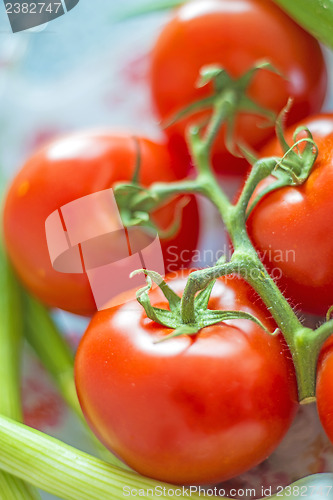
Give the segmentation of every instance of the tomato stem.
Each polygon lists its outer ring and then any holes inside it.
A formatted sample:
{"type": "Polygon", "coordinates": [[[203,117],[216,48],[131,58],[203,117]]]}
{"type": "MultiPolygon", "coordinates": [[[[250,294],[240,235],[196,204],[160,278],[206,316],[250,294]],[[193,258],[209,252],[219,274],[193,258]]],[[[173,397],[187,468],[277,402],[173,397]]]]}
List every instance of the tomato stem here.
{"type": "MultiPolygon", "coordinates": [[[[249,201],[258,183],[270,173],[276,163],[275,159],[259,160],[254,165],[237,204],[232,205],[211,173],[205,175],[205,194],[215,205],[220,213],[230,237],[234,248],[234,252],[230,262],[231,267],[223,267],[218,270],[212,269],[195,272],[197,279],[200,272],[205,276],[205,284],[209,282],[209,276],[213,279],[220,276],[228,274],[228,270],[234,268],[233,272],[238,274],[247,281],[262,299],[278,325],[289,347],[294,363],[300,401],[311,400],[315,394],[315,370],[317,355],[315,356],[309,345],[302,350],[298,344],[299,340],[298,333],[312,331],[304,328],[302,324],[290,305],[266,270],[252,244],[248,236],[246,226],[246,209],[249,201]]],[[[194,290],[198,291],[200,287],[200,280],[197,285],[189,285],[185,290],[182,301],[188,308],[186,315],[191,318],[193,297],[189,298],[194,290]]],[[[201,156],[196,159],[199,164],[204,155],[201,151],[201,156]]],[[[194,154],[196,150],[194,146],[192,150],[194,154]]],[[[310,345],[314,341],[309,338],[310,345]]],[[[188,281],[191,282],[191,274],[188,281]]]]}
{"type": "Polygon", "coordinates": [[[262,299],[281,331],[289,347],[294,362],[300,402],[307,402],[313,399],[315,395],[316,365],[321,345],[332,330],[331,322],[319,328],[316,333],[304,326],[265,268],[252,244],[247,233],[246,220],[249,213],[259,200],[261,195],[257,196],[250,206],[251,200],[259,183],[271,174],[277,179],[268,187],[269,191],[290,185],[298,185],[306,181],[317,157],[318,149],[309,131],[305,130],[307,137],[297,140],[299,129],[294,132],[294,144],[289,146],[283,135],[283,122],[290,103],[281,112],[276,123],[277,134],[283,145],[283,158],[274,157],[258,159],[243,145],[233,144],[234,121],[238,112],[258,113],[270,120],[274,114],[260,107],[246,95],[247,89],[255,73],[262,69],[277,72],[266,60],[258,63],[238,79],[234,79],[221,68],[214,66],[203,68],[198,87],[211,83],[214,91],[206,100],[192,104],[186,109],[180,112],[179,117],[203,107],[207,107],[208,99],[211,106],[211,114],[209,122],[199,126],[191,126],[188,131],[188,144],[194,165],[198,173],[197,178],[168,184],[155,184],[134,200],[133,207],[148,210],[163,203],[172,195],[188,192],[201,194],[210,199],[219,212],[231,239],[234,251],[230,261],[190,274],[181,302],[181,319],[183,324],[191,326],[200,324],[195,305],[195,295],[218,277],[230,274],[237,274],[247,281],[262,299]],[[225,127],[225,139],[227,148],[235,154],[236,147],[253,166],[236,204],[232,204],[217,180],[211,165],[211,158],[214,144],[223,123],[225,127]],[[297,146],[301,143],[305,144],[301,151],[297,146]]]}
{"type": "Polygon", "coordinates": [[[184,324],[195,323],[196,319],[195,300],[196,293],[207,287],[211,281],[219,277],[233,274],[237,269],[237,263],[230,262],[225,264],[215,266],[209,269],[200,271],[196,271],[190,274],[181,301],[181,317],[184,324]]]}

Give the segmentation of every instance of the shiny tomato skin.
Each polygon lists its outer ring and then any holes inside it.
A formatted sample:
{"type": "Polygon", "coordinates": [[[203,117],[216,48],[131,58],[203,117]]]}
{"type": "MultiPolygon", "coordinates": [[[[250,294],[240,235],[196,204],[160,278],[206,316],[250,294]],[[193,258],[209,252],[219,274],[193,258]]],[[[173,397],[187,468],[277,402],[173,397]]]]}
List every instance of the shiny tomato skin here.
{"type": "MultiPolygon", "coordinates": [[[[263,258],[263,262],[271,272],[275,267],[283,273],[278,282],[280,287],[295,306],[307,312],[324,315],[333,303],[333,199],[332,195],[333,185],[333,114],[321,114],[304,120],[297,125],[306,125],[312,133],[319,150],[319,154],[308,180],[303,185],[296,187],[285,187],[265,196],[253,211],[248,220],[248,232],[256,248],[263,258]]],[[[276,139],[263,148],[261,156],[281,155],[281,149],[276,139]]],[[[290,145],[292,143],[292,136],[296,126],[289,128],[286,134],[290,145]]],[[[259,190],[273,179],[269,178],[259,185],[259,190]]]]}
{"type": "MultiPolygon", "coordinates": [[[[151,90],[153,103],[160,118],[166,120],[191,103],[206,96],[212,90],[208,87],[197,89],[195,87],[201,66],[219,64],[234,77],[238,77],[252,66],[257,60],[268,59],[286,78],[264,71],[259,72],[251,85],[249,95],[262,106],[278,112],[285,106],[289,97],[294,99],[289,121],[293,123],[313,113],[320,111],[327,90],[327,73],[324,59],[318,42],[308,34],[284,13],[272,1],[262,0],[191,0],[180,7],[163,29],[153,49],[151,59],[151,90]]],[[[243,115],[236,123],[236,139],[241,139],[257,150],[273,133],[273,127],[261,127],[263,120],[255,116],[243,115]]],[[[224,129],[217,138],[213,154],[213,163],[216,170],[221,172],[234,173],[246,172],[248,165],[244,160],[240,160],[227,153],[224,144],[224,129]]],[[[184,149],[185,130],[191,122],[199,120],[197,116],[182,120],[166,129],[171,142],[184,149]]]]}
{"type": "Polygon", "coordinates": [[[330,337],[325,343],[321,351],[318,362],[316,391],[317,405],[319,416],[324,429],[331,442],[333,443],[333,337],[330,337]]]}
{"type": "MultiPolygon", "coordinates": [[[[172,332],[167,328],[159,325],[148,319],[140,305],[135,300],[118,307],[98,312],[93,318],[79,346],[75,363],[75,380],[80,403],[89,424],[104,444],[131,467],[142,474],[163,481],[182,484],[211,484],[230,478],[258,464],[272,453],[290,426],[298,406],[296,384],[289,351],[279,336],[271,336],[248,320],[237,320],[205,328],[195,337],[183,336],[157,344],[153,342],[172,332]]],[[[210,303],[211,308],[245,310],[259,317],[270,329],[274,328],[267,311],[246,283],[237,278],[217,280],[210,303]]],[[[187,280],[184,276],[172,279],[171,286],[180,294],[187,280]]],[[[158,289],[150,294],[152,303],[167,307],[158,289]]]]}
{"type": "MultiPolygon", "coordinates": [[[[54,140],[32,155],[18,173],[11,184],[5,200],[4,215],[4,233],[7,250],[18,276],[26,287],[48,306],[60,308],[77,314],[90,315],[97,310],[86,274],[67,274],[55,271],[52,267],[47,246],[45,230],[45,221],[50,214],[64,205],[82,197],[111,187],[117,182],[131,180],[135,168],[137,153],[137,145],[132,135],[127,133],[83,131],[71,134],[54,140]]],[[[166,146],[138,137],[138,142],[141,152],[141,164],[140,181],[145,187],[156,181],[175,181],[179,176],[172,166],[172,159],[166,146]]],[[[175,236],[167,240],[161,241],[167,268],[171,266],[171,270],[180,265],[180,254],[183,249],[193,250],[196,246],[199,228],[197,203],[192,197],[183,211],[181,227],[175,236]],[[172,247],[172,253],[167,251],[172,247]]],[[[172,201],[169,205],[158,210],[152,217],[163,229],[172,224],[175,214],[176,201],[172,201]]]]}

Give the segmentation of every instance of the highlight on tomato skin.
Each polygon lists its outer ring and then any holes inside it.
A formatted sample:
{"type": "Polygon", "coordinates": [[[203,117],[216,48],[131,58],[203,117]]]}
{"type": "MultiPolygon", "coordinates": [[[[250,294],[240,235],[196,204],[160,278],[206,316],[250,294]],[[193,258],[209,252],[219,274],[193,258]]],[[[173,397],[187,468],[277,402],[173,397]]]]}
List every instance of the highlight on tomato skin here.
{"type": "MultiPolygon", "coordinates": [[[[333,303],[333,199],[332,195],[333,185],[333,113],[321,113],[307,118],[286,130],[287,144],[293,144],[293,133],[298,126],[306,126],[312,134],[319,151],[318,157],[307,181],[299,186],[285,187],[266,195],[253,210],[249,217],[247,226],[250,237],[268,270],[274,273],[280,288],[295,307],[309,313],[324,315],[333,303]]],[[[276,138],[263,148],[260,156],[267,157],[281,154],[282,150],[276,138]]],[[[272,182],[272,178],[267,178],[259,184],[256,193],[272,182]]]]}
{"type": "MultiPolygon", "coordinates": [[[[144,187],[156,182],[171,182],[180,178],[183,172],[174,171],[178,161],[173,158],[165,144],[160,144],[139,136],[137,145],[131,132],[121,133],[110,131],[79,131],[54,140],[30,156],[11,183],[5,200],[4,211],[4,237],[8,254],[18,276],[27,289],[48,306],[55,307],[74,313],[91,316],[97,309],[86,273],[64,273],[56,271],[52,266],[47,244],[45,230],[45,221],[51,214],[70,202],[91,194],[113,187],[115,183],[122,181],[131,181],[137,161],[138,145],[141,150],[141,166],[139,180],[144,187]]],[[[196,247],[199,233],[199,217],[197,204],[194,196],[189,196],[189,202],[182,210],[180,227],[174,236],[160,240],[166,268],[172,270],[183,265],[180,255],[183,250],[193,251],[196,247]],[[173,252],[167,251],[172,246],[173,252]]],[[[174,221],[177,211],[178,198],[155,211],[152,215],[154,222],[163,229],[167,229],[174,221]]],[[[101,211],[98,215],[100,225],[107,224],[107,215],[101,211]]]]}
{"type": "MultiPolygon", "coordinates": [[[[234,77],[238,77],[260,60],[267,59],[284,77],[264,71],[257,74],[249,90],[249,95],[262,106],[278,113],[286,104],[289,97],[293,97],[293,104],[287,123],[294,123],[309,115],[320,111],[324,101],[327,89],[327,71],[322,51],[317,40],[307,33],[272,2],[260,0],[191,0],[180,7],[162,30],[153,48],[151,59],[150,84],[153,104],[160,119],[165,122],[193,102],[203,98],[211,91],[211,87],[195,88],[201,67],[212,64],[219,64],[234,77]]],[[[265,120],[257,116],[243,115],[236,120],[235,141],[241,140],[259,151],[266,140],[274,135],[274,126],[263,127],[265,120]]],[[[216,141],[213,152],[213,166],[219,172],[244,175],[248,169],[247,162],[228,153],[225,147],[224,126],[216,141]]],[[[166,129],[171,145],[186,157],[186,148],[184,139],[189,123],[201,122],[206,114],[201,113],[176,123],[166,129]]]]}
{"type": "MultiPolygon", "coordinates": [[[[260,327],[249,320],[235,320],[202,329],[195,337],[185,335],[159,343],[154,343],[169,334],[171,330],[148,319],[139,303],[134,300],[115,308],[97,312],[93,318],[79,346],[75,362],[75,380],[80,403],[85,416],[92,429],[106,446],[132,468],[141,474],[160,480],[180,484],[213,484],[235,476],[257,465],[272,453],[290,427],[298,407],[296,381],[289,351],[280,336],[271,336],[260,327]]],[[[213,309],[242,310],[252,313],[272,332],[275,327],[266,309],[250,287],[237,277],[218,279],[208,306],[213,309]]],[[[180,295],[187,279],[185,275],[167,282],[180,295]]],[[[163,308],[167,304],[157,289],[150,293],[151,303],[163,308]]]]}

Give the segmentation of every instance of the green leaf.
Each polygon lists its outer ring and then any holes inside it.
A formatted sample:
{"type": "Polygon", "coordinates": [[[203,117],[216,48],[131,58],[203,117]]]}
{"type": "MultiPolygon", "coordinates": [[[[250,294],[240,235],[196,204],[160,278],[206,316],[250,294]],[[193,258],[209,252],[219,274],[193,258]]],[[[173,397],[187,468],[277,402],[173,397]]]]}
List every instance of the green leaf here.
{"type": "Polygon", "coordinates": [[[282,172],[277,173],[279,174],[274,174],[274,175],[277,179],[277,180],[273,182],[260,191],[260,192],[255,198],[252,203],[248,208],[246,213],[246,217],[248,218],[255,207],[260,201],[262,199],[269,193],[286,186],[289,185],[289,177],[286,173],[282,172]]]}
{"type": "Polygon", "coordinates": [[[162,123],[162,128],[167,128],[179,121],[195,113],[202,111],[206,111],[211,110],[213,106],[215,101],[215,96],[210,96],[208,97],[194,102],[189,105],[167,119],[162,123]]]}
{"type": "Polygon", "coordinates": [[[326,321],[328,322],[330,320],[333,313],[333,304],[328,310],[326,316],[326,321]]]}
{"type": "Polygon", "coordinates": [[[243,156],[252,167],[259,159],[254,151],[251,150],[249,146],[242,142],[238,142],[237,145],[237,146],[239,150],[243,156]]]}
{"type": "Polygon", "coordinates": [[[179,325],[172,333],[167,336],[163,337],[160,339],[154,342],[155,344],[160,343],[161,343],[170,339],[175,338],[182,335],[193,335],[197,334],[200,329],[201,328],[195,325],[179,325]]]}
{"type": "Polygon", "coordinates": [[[196,83],[196,88],[201,88],[212,82],[214,83],[215,89],[218,92],[224,89],[228,85],[230,85],[233,80],[232,79],[225,69],[218,65],[207,65],[202,67],[200,71],[200,75],[196,83]]]}
{"type": "Polygon", "coordinates": [[[283,158],[265,158],[257,161],[264,162],[275,159],[276,165],[270,174],[277,179],[261,190],[247,210],[246,217],[248,218],[252,211],[262,198],[268,194],[276,190],[286,186],[298,186],[304,183],[308,178],[310,174],[318,155],[318,148],[314,141],[310,130],[305,127],[298,127],[293,134],[294,145],[289,146],[284,136],[283,127],[283,116],[289,108],[289,103],[280,114],[276,126],[276,131],[279,141],[284,153],[283,158]],[[297,140],[297,136],[305,130],[307,137],[297,140]],[[299,145],[305,143],[304,151],[300,151],[299,145]]]}
{"type": "MultiPolygon", "coordinates": [[[[278,5],[299,24],[321,42],[333,49],[333,0],[273,0],[278,5]]],[[[311,61],[309,61],[309,65],[311,65],[311,61]]]]}
{"type": "Polygon", "coordinates": [[[273,66],[269,60],[263,59],[265,60],[260,60],[241,77],[239,81],[241,86],[244,88],[248,88],[249,85],[257,72],[261,70],[266,70],[270,72],[278,75],[282,77],[282,78],[286,78],[285,77],[274,65],[273,66]]]}
{"type": "Polygon", "coordinates": [[[121,196],[125,196],[129,195],[136,194],[143,191],[142,187],[136,184],[128,183],[122,183],[117,185],[113,187],[113,189],[115,193],[120,195],[121,196]]]}
{"type": "Polygon", "coordinates": [[[144,309],[148,318],[155,322],[165,326],[169,328],[176,328],[179,323],[178,318],[175,317],[172,312],[165,309],[157,308],[151,304],[147,290],[148,287],[146,287],[137,292],[137,299],[140,304],[144,309]]]}
{"type": "Polygon", "coordinates": [[[158,272],[142,269],[131,272],[130,278],[140,273],[145,273],[147,280],[147,285],[136,292],[137,300],[144,309],[148,318],[156,322],[169,328],[177,328],[180,323],[180,307],[181,299],[166,283],[158,272]],[[151,289],[153,282],[157,284],[163,293],[169,304],[170,310],[154,307],[151,303],[148,293],[151,289]]]}
{"type": "Polygon", "coordinates": [[[283,152],[284,154],[288,151],[290,147],[286,141],[284,134],[284,123],[289,112],[293,102],[293,98],[289,98],[287,103],[280,112],[277,118],[275,128],[276,135],[278,139],[283,152]]]}
{"type": "Polygon", "coordinates": [[[229,320],[240,319],[250,320],[256,324],[261,328],[267,333],[271,335],[276,335],[276,330],[272,333],[266,328],[260,320],[251,314],[241,311],[228,311],[212,310],[208,310],[200,316],[200,327],[205,327],[229,320]]]}
{"type": "Polygon", "coordinates": [[[216,282],[216,280],[212,280],[206,288],[199,292],[195,300],[195,310],[197,311],[202,310],[206,310],[208,305],[209,300],[214,286],[216,282]]]}
{"type": "MultiPolygon", "coordinates": [[[[179,308],[181,300],[179,296],[169,287],[160,274],[152,270],[140,269],[132,273],[130,277],[140,273],[144,274],[151,280],[156,284],[157,284],[163,293],[169,304],[171,311],[180,309],[179,308]]],[[[147,287],[141,289],[143,292],[151,290],[152,283],[147,280],[147,287]]],[[[137,292],[139,295],[140,290],[137,292]]]]}

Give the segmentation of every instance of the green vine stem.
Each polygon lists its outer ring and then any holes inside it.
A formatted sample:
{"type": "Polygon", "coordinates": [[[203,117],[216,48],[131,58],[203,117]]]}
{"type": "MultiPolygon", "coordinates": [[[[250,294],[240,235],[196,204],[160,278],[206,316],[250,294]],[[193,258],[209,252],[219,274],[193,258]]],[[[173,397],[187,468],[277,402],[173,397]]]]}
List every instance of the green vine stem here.
{"type": "MultiPolygon", "coordinates": [[[[277,165],[276,160],[271,158],[255,162],[238,202],[235,206],[229,201],[212,172],[209,160],[210,156],[211,140],[203,139],[192,129],[190,136],[190,145],[195,164],[199,170],[198,182],[202,183],[202,190],[215,205],[220,213],[232,242],[234,250],[230,263],[220,268],[220,276],[228,274],[229,270],[227,266],[235,267],[237,273],[248,282],[263,300],[283,334],[293,357],[298,385],[299,397],[300,402],[312,402],[315,396],[315,380],[317,360],[323,340],[332,333],[332,329],[326,327],[321,335],[317,335],[310,329],[304,327],[293,310],[264,267],[248,236],[246,228],[246,211],[248,203],[259,182],[270,174],[277,165]]],[[[199,276],[205,276],[207,283],[207,278],[216,279],[217,275],[216,269],[198,271],[194,278],[189,277],[189,281],[199,280],[199,276]]],[[[183,298],[183,303],[187,305],[193,300],[192,291],[187,286],[183,298]]],[[[214,111],[212,120],[219,121],[214,115],[222,112],[218,106],[214,111]]],[[[202,289],[197,286],[196,291],[202,289]]]]}
{"type": "MultiPolygon", "coordinates": [[[[272,174],[276,178],[269,190],[290,185],[299,185],[306,181],[319,152],[313,140],[310,131],[306,130],[307,138],[297,140],[298,129],[294,135],[294,144],[289,146],[283,136],[283,119],[289,108],[290,102],[282,112],[276,123],[278,137],[282,144],[284,154],[282,158],[273,157],[257,160],[242,144],[237,147],[252,164],[252,169],[237,203],[233,205],[219,184],[211,168],[211,150],[222,123],[226,123],[230,128],[230,117],[227,112],[230,108],[232,120],[238,110],[260,112],[270,118],[266,110],[258,109],[257,105],[241,94],[247,90],[244,82],[249,82],[254,72],[263,68],[275,71],[266,61],[258,63],[238,80],[234,80],[220,68],[208,67],[201,72],[201,82],[213,81],[215,95],[211,96],[212,102],[212,110],[210,120],[203,133],[203,127],[191,126],[188,132],[188,143],[193,162],[198,173],[196,179],[186,180],[166,185],[162,183],[154,184],[137,198],[133,198],[133,207],[138,207],[142,210],[150,211],[173,195],[186,192],[198,193],[210,199],[219,212],[233,244],[234,252],[229,262],[191,273],[182,298],[180,314],[183,326],[177,323],[177,331],[199,330],[200,322],[196,317],[195,304],[195,295],[206,287],[213,279],[230,274],[237,274],[246,280],[262,299],[276,322],[288,345],[294,362],[300,402],[305,403],[311,402],[315,399],[316,367],[320,350],[323,343],[333,332],[333,323],[329,322],[314,331],[304,326],[263,265],[248,236],[246,225],[249,204],[260,181],[272,174]],[[227,91],[223,90],[222,82],[227,82],[227,91]],[[298,146],[301,142],[305,144],[301,151],[298,146]],[[187,330],[184,325],[189,325],[187,330]]],[[[189,108],[179,114],[188,113],[189,108]]],[[[258,195],[251,207],[258,201],[258,195]]],[[[194,103],[190,108],[198,106],[194,103]]]]}
{"type": "MultiPolygon", "coordinates": [[[[2,244],[0,240],[0,272],[3,282],[2,284],[3,288],[0,298],[0,314],[1,318],[0,335],[0,378],[1,382],[0,399],[0,413],[17,420],[22,420],[22,413],[20,397],[20,382],[19,377],[20,355],[21,349],[20,349],[23,327],[21,320],[20,310],[21,306],[20,301],[20,291],[8,262],[2,244]]],[[[21,480],[9,474],[0,471],[0,486],[1,498],[15,500],[41,500],[37,490],[21,480]]]]}

